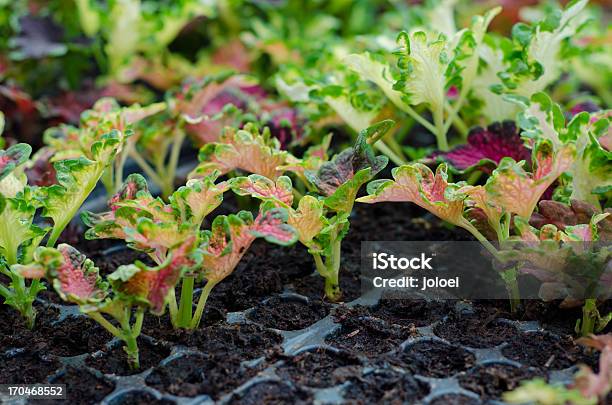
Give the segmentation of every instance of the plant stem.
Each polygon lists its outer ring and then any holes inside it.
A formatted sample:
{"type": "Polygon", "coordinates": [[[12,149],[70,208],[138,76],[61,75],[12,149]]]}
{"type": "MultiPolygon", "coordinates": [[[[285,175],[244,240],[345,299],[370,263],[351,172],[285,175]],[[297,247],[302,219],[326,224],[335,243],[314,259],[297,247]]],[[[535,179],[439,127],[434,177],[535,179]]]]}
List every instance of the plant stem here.
{"type": "Polygon", "coordinates": [[[595,328],[595,324],[597,316],[597,309],[596,300],[591,298],[592,299],[586,299],[582,309],[582,319],[580,329],[575,331],[581,335],[579,336],[587,336],[593,333],[595,328]]]}
{"type": "Polygon", "coordinates": [[[175,176],[181,149],[185,138],[185,134],[181,127],[180,127],[175,130],[174,139],[171,152],[169,161],[166,172],[166,185],[162,188],[162,192],[164,199],[168,198],[172,193],[174,189],[174,184],[175,176]]]}
{"type": "Polygon", "coordinates": [[[468,177],[467,182],[468,184],[473,185],[479,180],[483,173],[481,170],[476,170],[468,177]]]}
{"type": "Polygon", "coordinates": [[[407,164],[407,162],[402,158],[396,154],[381,140],[381,141],[374,144],[373,146],[379,150],[389,158],[392,162],[399,166],[407,164]]]}
{"type": "Polygon", "coordinates": [[[196,310],[194,314],[192,321],[191,319],[190,329],[194,329],[198,328],[201,321],[202,316],[204,312],[205,306],[210,293],[217,283],[218,282],[208,281],[204,287],[200,295],[196,310]]]}
{"type": "MultiPolygon", "coordinates": [[[[517,268],[513,268],[504,271],[501,275],[505,283],[509,294],[511,309],[514,314],[520,304],[520,292],[518,287],[517,274],[517,268]]],[[[504,263],[506,261],[499,255],[499,251],[470,223],[466,219],[465,223],[458,224],[475,236],[478,240],[500,263],[504,263]]]]}
{"type": "Polygon", "coordinates": [[[101,182],[103,183],[106,193],[109,197],[113,195],[114,191],[113,172],[114,170],[112,165],[108,166],[110,167],[107,167],[103,174],[101,178],[101,182]]]}
{"type": "Polygon", "coordinates": [[[445,107],[441,106],[433,111],[433,115],[435,127],[435,131],[434,133],[436,137],[438,149],[444,152],[449,150],[444,123],[444,108],[445,107]]]}
{"type": "Polygon", "coordinates": [[[138,152],[135,148],[130,151],[130,156],[138,165],[143,171],[149,179],[162,188],[165,182],[159,177],[155,171],[138,152]]]}
{"type": "Polygon", "coordinates": [[[457,225],[462,227],[471,233],[494,257],[496,259],[501,262],[505,262],[504,261],[499,254],[499,251],[492,245],[490,241],[483,236],[470,222],[466,220],[457,225]]]}
{"type": "Polygon", "coordinates": [[[125,345],[124,349],[127,354],[127,358],[130,369],[134,370],[138,370],[140,368],[139,361],[139,350],[137,342],[137,335],[130,330],[125,331],[123,338],[125,345]]]}
{"type": "Polygon", "coordinates": [[[317,272],[322,276],[325,277],[327,269],[324,263],[323,262],[321,255],[318,253],[313,253],[312,255],[314,259],[317,272]]]}
{"type": "Polygon", "coordinates": [[[177,321],[178,307],[176,299],[176,295],[175,288],[171,288],[169,292],[168,299],[169,310],[171,322],[173,326],[173,327],[177,327],[176,323],[177,321]]]}
{"type": "Polygon", "coordinates": [[[429,122],[420,115],[411,107],[403,103],[399,104],[395,104],[398,108],[406,113],[421,125],[432,133],[436,133],[437,131],[435,127],[429,122]]]}
{"type": "Polygon", "coordinates": [[[513,268],[502,271],[502,278],[506,285],[508,292],[510,300],[511,313],[516,313],[520,305],[521,300],[520,295],[517,278],[517,268],[513,267],[513,268]]]}
{"type": "Polygon", "coordinates": [[[339,274],[337,273],[335,274],[331,274],[325,277],[325,293],[328,298],[333,302],[337,302],[341,299],[342,293],[339,284],[339,274]]]}
{"type": "Polygon", "coordinates": [[[183,328],[189,328],[191,322],[192,312],[193,294],[195,277],[185,276],[182,281],[181,296],[179,306],[178,319],[177,326],[183,328]]]}
{"type": "Polygon", "coordinates": [[[139,336],[141,332],[144,319],[144,311],[143,309],[139,309],[136,315],[136,319],[133,327],[132,330],[135,336],[139,336]]]}
{"type": "Polygon", "coordinates": [[[110,333],[114,336],[121,339],[122,338],[122,334],[120,330],[103,317],[104,316],[97,312],[91,312],[86,314],[88,315],[88,316],[96,321],[110,333]]]}
{"type": "Polygon", "coordinates": [[[124,172],[124,168],[129,152],[132,147],[131,143],[125,144],[125,150],[121,153],[119,157],[115,163],[115,168],[114,181],[113,194],[117,192],[120,188],[123,182],[124,172]]]}

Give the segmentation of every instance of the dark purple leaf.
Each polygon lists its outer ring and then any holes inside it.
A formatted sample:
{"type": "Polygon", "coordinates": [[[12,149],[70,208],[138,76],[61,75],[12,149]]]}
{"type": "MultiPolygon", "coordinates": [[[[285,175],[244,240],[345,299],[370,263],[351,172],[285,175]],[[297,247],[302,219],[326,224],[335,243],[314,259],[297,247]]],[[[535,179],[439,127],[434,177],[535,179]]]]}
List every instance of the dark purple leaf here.
{"type": "Polygon", "coordinates": [[[468,136],[468,143],[455,148],[447,153],[437,152],[431,156],[446,161],[455,168],[462,171],[477,166],[482,170],[486,172],[492,172],[492,166],[496,166],[503,157],[510,157],[517,161],[525,160],[529,162],[530,158],[530,152],[524,145],[514,121],[506,121],[501,123],[495,123],[486,128],[477,127],[471,130],[468,136]]]}

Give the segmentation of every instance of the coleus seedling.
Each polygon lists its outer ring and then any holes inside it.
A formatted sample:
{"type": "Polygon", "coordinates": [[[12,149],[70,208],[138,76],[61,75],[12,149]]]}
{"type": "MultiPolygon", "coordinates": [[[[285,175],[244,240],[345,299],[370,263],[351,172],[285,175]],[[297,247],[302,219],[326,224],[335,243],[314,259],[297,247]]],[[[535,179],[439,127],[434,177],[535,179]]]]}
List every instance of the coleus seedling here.
{"type": "MultiPolygon", "coordinates": [[[[82,218],[91,229],[87,231],[86,238],[113,238],[125,240],[132,248],[146,252],[160,267],[176,254],[177,249],[183,252],[178,257],[200,257],[199,266],[188,271],[193,265],[191,260],[185,262],[183,268],[184,274],[177,275],[182,281],[180,299],[177,303],[174,285],[154,300],[148,299],[162,310],[168,302],[173,325],[178,328],[195,328],[199,325],[208,296],[212,288],[231,273],[255,238],[260,236],[276,243],[292,243],[295,239],[293,231],[283,221],[286,215],[282,209],[262,209],[258,217],[254,219],[246,211],[236,215],[217,217],[213,222],[212,231],[201,232],[200,228],[206,216],[222,202],[223,194],[229,187],[225,181],[215,185],[218,171],[207,177],[192,180],[172,194],[169,205],[149,194],[144,177],[136,174],[129,176],[122,189],[109,201],[110,211],[102,214],[85,213],[82,218]],[[195,314],[192,310],[195,280],[205,278],[207,282],[201,293],[195,314]],[[189,249],[185,244],[190,240],[189,249]]],[[[151,270],[140,262],[122,269],[121,276],[127,288],[151,270]]],[[[144,289],[141,293],[152,294],[144,289]]]]}
{"type": "Polygon", "coordinates": [[[232,76],[228,78],[228,72],[213,76],[208,76],[200,81],[183,85],[179,91],[171,93],[165,98],[168,108],[167,113],[157,114],[149,119],[143,120],[134,125],[134,134],[137,141],[135,147],[129,150],[129,156],[138,164],[149,179],[161,188],[162,196],[167,199],[174,190],[174,182],[181,149],[188,134],[198,147],[209,143],[218,141],[225,126],[239,127],[248,114],[246,111],[255,100],[261,97],[259,87],[249,83],[243,76],[232,76]]]}
{"type": "Polygon", "coordinates": [[[582,365],[574,377],[574,382],[567,387],[558,384],[553,385],[540,378],[521,383],[520,387],[503,395],[504,401],[514,404],[533,403],[544,405],[557,404],[594,405],[605,402],[612,390],[612,334],[593,336],[579,338],[577,342],[600,352],[599,361],[599,370],[597,374],[590,366],[582,365]]]}
{"type": "Polygon", "coordinates": [[[36,280],[47,278],[62,300],[77,304],[82,312],[97,322],[115,337],[123,342],[130,368],[137,370],[140,366],[137,340],[140,334],[146,310],[158,311],[159,307],[155,306],[156,300],[141,293],[145,289],[152,294],[161,294],[167,286],[175,284],[182,269],[182,261],[186,259],[177,255],[169,258],[168,262],[158,268],[148,271],[145,276],[138,278],[134,277],[133,282],[127,285],[124,280],[131,269],[127,266],[122,266],[104,280],[100,277],[98,269],[93,262],[70,245],[61,244],[56,248],[39,247],[35,252],[33,262],[27,265],[14,265],[11,271],[36,280]]]}
{"type": "Polygon", "coordinates": [[[579,306],[583,301],[583,318],[576,323],[576,332],[583,336],[602,331],[612,319],[612,312],[604,316],[600,315],[596,302],[602,302],[612,297],[612,270],[607,265],[610,259],[610,252],[605,243],[610,239],[606,239],[606,233],[612,226],[612,220],[609,213],[595,214],[584,223],[575,225],[563,224],[563,231],[553,224],[545,224],[539,229],[532,227],[522,218],[518,217],[514,219],[517,236],[509,238],[501,254],[508,259],[521,262],[519,271],[533,275],[542,282],[539,293],[541,298],[547,301],[562,298],[561,307],[579,306]]]}
{"type": "Polygon", "coordinates": [[[84,156],[91,159],[91,148],[94,143],[100,140],[102,136],[113,131],[118,132],[119,136],[126,140],[118,152],[116,158],[105,172],[102,181],[109,195],[115,193],[123,182],[123,169],[127,159],[133,150],[138,137],[134,137],[133,125],[141,120],[152,115],[158,114],[166,108],[166,103],[157,103],[142,107],[137,104],[122,108],[113,98],[102,98],[95,103],[92,109],[84,111],[81,115],[81,122],[79,128],[65,125],[49,129],[44,133],[44,141],[53,152],[52,162],[84,156]]]}
{"type": "Polygon", "coordinates": [[[227,127],[218,142],[206,144],[200,151],[199,156],[200,164],[190,175],[190,179],[205,176],[215,171],[225,174],[237,169],[251,173],[255,173],[273,179],[278,177],[283,173],[279,169],[286,161],[288,153],[280,149],[280,143],[276,138],[272,138],[268,127],[264,128],[262,132],[254,125],[249,123],[242,129],[227,127]]]}
{"type": "Polygon", "coordinates": [[[249,195],[288,210],[288,224],[296,229],[299,241],[308,248],[314,259],[317,271],[325,280],[325,295],[332,301],[340,301],[342,294],[339,283],[339,273],[341,265],[341,245],[349,227],[349,218],[359,189],[385,167],[388,162],[387,156],[375,156],[371,144],[380,139],[393,125],[393,121],[386,120],[369,127],[360,133],[354,146],[333,157],[331,161],[320,164],[317,170],[305,170],[313,161],[296,162],[284,168],[304,176],[318,192],[317,196],[308,195],[301,197],[296,208],[291,208],[294,202],[291,178],[282,175],[274,180],[257,174],[230,179],[230,183],[233,190],[240,195],[249,195]]]}
{"type": "MultiPolygon", "coordinates": [[[[418,163],[401,166],[393,169],[392,173],[394,180],[377,180],[368,185],[369,195],[358,199],[357,202],[374,203],[387,201],[404,202],[413,202],[447,222],[465,229],[480,241],[497,259],[501,259],[497,250],[482,233],[480,229],[490,229],[500,243],[509,238],[513,215],[529,219],[541,196],[547,189],[573,163],[574,149],[569,145],[555,151],[551,142],[544,139],[535,145],[532,154],[533,167],[532,172],[527,172],[524,167],[525,161],[517,162],[508,156],[503,158],[484,186],[469,186],[463,182],[449,183],[446,164],[439,164],[435,174],[425,165],[418,163]]],[[[517,307],[519,300],[518,286],[516,280],[516,269],[508,269],[501,274],[507,283],[513,308],[517,307]]]]}
{"type": "MultiPolygon", "coordinates": [[[[207,178],[190,181],[170,196],[170,204],[152,196],[148,189],[146,181],[140,174],[129,175],[122,188],[109,202],[110,211],[99,214],[87,212],[82,214],[83,223],[92,228],[86,232],[85,237],[91,239],[113,238],[126,241],[131,248],[145,252],[160,266],[167,261],[176,249],[184,248],[184,244],[198,235],[204,218],[222,202],[224,193],[228,187],[226,183],[214,184],[218,174],[214,173],[207,178]]],[[[170,311],[174,326],[185,326],[179,322],[179,316],[186,319],[188,311],[190,323],[193,297],[193,276],[183,278],[183,292],[180,306],[177,304],[173,288],[169,291],[170,311]]],[[[134,270],[139,268],[146,272],[146,266],[137,264],[130,269],[134,276],[139,273],[134,270]]],[[[197,241],[192,241],[191,250],[197,248],[197,241]]]]}
{"type": "Polygon", "coordinates": [[[4,164],[0,185],[0,206],[2,206],[0,229],[0,253],[6,265],[2,265],[2,272],[12,279],[9,286],[2,286],[2,292],[6,302],[20,311],[25,318],[28,326],[33,327],[36,314],[32,305],[37,294],[44,287],[35,280],[27,287],[23,278],[7,267],[17,264],[28,265],[33,259],[32,254],[48,233],[47,246],[52,247],[97,184],[106,169],[113,161],[125,142],[125,138],[117,131],[112,131],[101,136],[91,144],[88,155],[59,161],[54,164],[58,183],[45,187],[29,187],[21,167],[30,154],[31,149],[28,145],[18,144],[6,151],[0,151],[1,160],[4,164]],[[51,219],[52,223],[50,227],[42,228],[32,223],[39,207],[43,209],[40,216],[51,219]]]}
{"type": "Polygon", "coordinates": [[[457,32],[455,28],[441,32],[437,26],[432,25],[429,30],[419,30],[412,32],[403,32],[397,37],[400,48],[397,52],[399,73],[394,75],[393,70],[388,64],[377,60],[367,53],[350,55],[345,59],[348,66],[359,74],[362,79],[375,83],[393,104],[396,108],[406,113],[436,136],[438,148],[443,151],[448,151],[447,133],[454,122],[466,130],[458,115],[466,101],[477,76],[480,59],[480,50],[484,42],[485,34],[492,19],[501,11],[500,7],[489,11],[483,16],[475,16],[470,27],[457,32]],[[433,123],[429,122],[416,111],[414,107],[422,104],[431,111],[433,123]],[[459,93],[452,105],[446,94],[451,88],[458,89],[459,93]]]}
{"type": "Polygon", "coordinates": [[[45,287],[35,280],[28,285],[20,275],[11,271],[10,266],[20,262],[20,247],[21,249],[21,260],[27,260],[31,253],[30,246],[37,245],[44,236],[46,232],[33,223],[37,205],[31,196],[31,191],[26,185],[26,181],[22,166],[28,158],[31,152],[31,147],[26,144],[17,144],[5,150],[0,150],[0,273],[8,277],[10,282],[6,285],[0,281],[0,295],[5,303],[21,313],[28,328],[33,328],[35,320],[36,313],[32,305],[37,295],[45,287]]]}
{"type": "Polygon", "coordinates": [[[232,72],[226,72],[218,75],[208,76],[200,80],[182,85],[179,91],[170,94],[168,101],[171,110],[175,116],[186,122],[185,128],[187,132],[198,146],[217,141],[222,133],[223,128],[227,126],[238,127],[242,124],[242,114],[251,111],[252,105],[265,96],[265,91],[239,74],[228,77],[232,72]]]}
{"type": "Polygon", "coordinates": [[[609,199],[612,192],[612,152],[606,149],[606,139],[609,135],[611,117],[605,113],[592,113],[582,112],[574,116],[569,123],[566,123],[565,116],[560,106],[552,102],[549,96],[544,93],[537,93],[530,100],[524,112],[519,115],[519,122],[524,131],[524,135],[533,139],[540,138],[549,139],[557,148],[566,145],[575,145],[576,151],[576,158],[568,172],[571,177],[571,184],[568,198],[586,202],[601,210],[601,204],[600,199],[609,199]]]}

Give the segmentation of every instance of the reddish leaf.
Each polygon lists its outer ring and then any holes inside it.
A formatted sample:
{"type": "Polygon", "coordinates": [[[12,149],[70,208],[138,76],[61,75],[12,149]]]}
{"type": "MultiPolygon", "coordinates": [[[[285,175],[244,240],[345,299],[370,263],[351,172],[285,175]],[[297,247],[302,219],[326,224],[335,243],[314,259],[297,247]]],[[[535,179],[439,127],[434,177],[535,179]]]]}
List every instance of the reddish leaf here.
{"type": "Polygon", "coordinates": [[[436,153],[431,157],[440,158],[448,162],[455,168],[461,170],[466,170],[477,166],[480,170],[490,173],[493,167],[497,165],[503,157],[510,157],[516,161],[524,160],[529,162],[530,158],[529,150],[525,147],[521,138],[517,126],[511,121],[504,121],[506,122],[492,124],[486,129],[479,127],[472,129],[468,137],[468,143],[460,146],[446,153],[436,153]]]}
{"type": "Polygon", "coordinates": [[[148,305],[154,314],[161,314],[164,310],[168,294],[176,285],[184,272],[193,266],[195,262],[191,257],[195,240],[195,236],[188,239],[179,247],[173,250],[169,258],[158,267],[150,268],[139,262],[133,265],[121,266],[108,277],[112,284],[114,289],[125,297],[148,305]]]}

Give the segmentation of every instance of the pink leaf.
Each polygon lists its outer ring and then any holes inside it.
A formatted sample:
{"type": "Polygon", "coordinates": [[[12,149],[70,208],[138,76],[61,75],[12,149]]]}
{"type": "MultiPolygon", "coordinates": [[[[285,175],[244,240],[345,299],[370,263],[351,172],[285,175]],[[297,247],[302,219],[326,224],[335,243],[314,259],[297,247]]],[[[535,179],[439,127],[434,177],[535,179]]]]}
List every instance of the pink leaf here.
{"type": "Polygon", "coordinates": [[[455,168],[461,170],[465,170],[477,166],[485,172],[490,173],[492,165],[497,165],[505,157],[510,157],[516,161],[524,160],[529,161],[530,158],[528,149],[524,145],[516,125],[511,121],[504,121],[506,122],[492,124],[486,129],[479,127],[472,129],[468,136],[468,143],[445,153],[436,153],[431,157],[440,158],[448,162],[455,168]]]}
{"type": "Polygon", "coordinates": [[[465,194],[461,193],[459,186],[447,182],[446,164],[439,164],[435,174],[426,166],[419,163],[406,165],[393,169],[392,173],[395,181],[388,180],[374,181],[368,185],[368,196],[358,199],[359,202],[371,203],[388,201],[405,202],[413,202],[437,216],[453,224],[460,225],[465,223],[463,216],[465,194]]]}
{"type": "Polygon", "coordinates": [[[531,217],[537,203],[548,188],[564,171],[568,170],[573,162],[575,152],[572,147],[562,147],[558,152],[554,152],[551,143],[545,141],[539,145],[534,153],[536,166],[533,174],[525,171],[522,164],[517,162],[510,158],[503,158],[497,168],[487,182],[485,188],[489,197],[488,202],[506,211],[527,218],[531,217]]]}
{"type": "Polygon", "coordinates": [[[133,265],[119,267],[114,273],[109,276],[114,288],[128,299],[135,299],[145,303],[150,306],[153,313],[161,314],[165,307],[166,301],[169,291],[175,287],[184,271],[192,267],[195,263],[190,255],[194,247],[195,237],[191,237],[185,241],[182,245],[172,251],[171,255],[168,260],[158,267],[150,268],[141,263],[133,265]]]}

